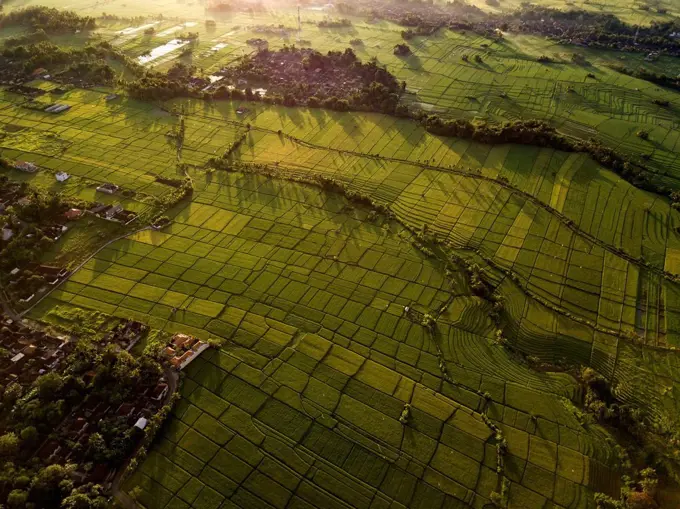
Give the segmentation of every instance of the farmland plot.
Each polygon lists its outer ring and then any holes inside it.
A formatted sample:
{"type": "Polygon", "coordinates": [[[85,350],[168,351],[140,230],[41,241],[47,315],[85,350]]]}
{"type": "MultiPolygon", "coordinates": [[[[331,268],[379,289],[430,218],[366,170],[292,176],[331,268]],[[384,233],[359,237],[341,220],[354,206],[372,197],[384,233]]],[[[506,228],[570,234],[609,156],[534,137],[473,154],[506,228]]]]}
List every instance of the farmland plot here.
{"type": "MultiPolygon", "coordinates": [[[[187,369],[180,400],[145,461],[124,484],[146,508],[267,508],[486,507],[507,479],[508,507],[592,509],[595,492],[619,495],[620,458],[606,429],[586,424],[573,404],[581,389],[571,375],[534,371],[500,347],[491,303],[474,295],[459,259],[477,265],[503,306],[503,336],[529,359],[593,367],[608,379],[618,400],[646,409],[656,422],[676,424],[680,409],[678,356],[665,348],[680,345],[680,286],[667,274],[680,274],[680,215],[664,198],[642,191],[583,155],[521,145],[491,145],[429,135],[416,122],[383,115],[282,107],[242,101],[175,100],[151,106],[122,96],[108,101],[109,89],[56,91],[49,81],[30,83],[47,91],[39,103],[63,102],[72,108],[57,116],[26,107],[24,96],[0,91],[0,149],[4,158],[36,162],[42,171],[20,178],[63,193],[146,212],[180,180],[191,179],[194,196],[167,212],[173,223],[161,231],[143,229],[105,247],[30,313],[46,322],[55,306],[98,311],[107,316],[139,320],[158,330],[224,340],[223,348],[208,350],[187,369]],[[321,180],[390,210],[391,218],[305,183],[321,180]],[[220,172],[205,165],[244,140],[229,156],[235,171],[220,172]],[[103,181],[121,185],[126,195],[100,197],[93,189],[103,181]],[[431,235],[438,241],[436,257],[415,246],[431,235]],[[417,317],[418,311],[438,316],[434,334],[417,317]],[[53,181],[57,169],[74,177],[60,188],[53,181]],[[499,436],[508,442],[499,468],[499,436]]],[[[326,13],[303,11],[303,38],[267,36],[272,50],[297,42],[323,52],[352,46],[363,61],[375,57],[408,86],[404,102],[444,116],[499,121],[538,117],[581,139],[592,137],[638,159],[673,188],[680,177],[676,110],[652,102],[677,99],[677,94],[611,70],[621,55],[557,46],[536,37],[510,36],[501,42],[449,30],[410,41],[414,54],[403,59],[392,54],[403,27],[354,19],[352,28],[325,31],[315,25],[326,13]],[[571,62],[572,52],[589,60],[588,67],[571,62]],[[555,58],[551,65],[536,61],[543,53],[555,58]]],[[[98,34],[135,59],[173,40],[181,30],[200,33],[191,52],[173,51],[146,64],[162,72],[178,62],[199,68],[207,77],[252,50],[258,24],[297,25],[294,11],[219,16],[214,28],[203,23],[204,5],[153,0],[141,6],[106,4],[122,15],[138,8],[199,21],[153,20],[154,34],[120,20],[107,21],[98,34]]],[[[624,65],[677,73],[680,65],[666,57],[653,64],[628,54],[624,65]]],[[[662,18],[616,5],[616,13],[645,23],[662,18]]],[[[71,8],[100,8],[73,0],[71,8]]]]}
{"type": "Polygon", "coordinates": [[[482,300],[472,297],[462,274],[446,274],[441,264],[422,255],[409,241],[411,235],[395,224],[350,206],[344,199],[306,186],[235,173],[216,176],[202,184],[191,204],[176,209],[173,224],[166,232],[142,232],[101,252],[45,304],[63,303],[141,320],[155,327],[229,339],[224,349],[210,351],[190,366],[181,401],[148,458],[126,484],[142,488],[140,500],[146,507],[295,506],[368,508],[372,504],[466,504],[480,508],[497,487],[496,456],[493,435],[480,416],[482,411],[501,426],[509,444],[505,470],[513,504],[542,507],[548,500],[561,507],[586,507],[593,490],[608,492],[617,488],[614,457],[597,427],[583,428],[560,400],[573,395],[576,388],[566,375],[535,373],[517,364],[489,340],[493,332],[482,300]],[[404,316],[405,305],[424,310],[440,308],[452,294],[460,297],[439,322],[441,349],[455,385],[442,380],[434,339],[425,328],[404,316]],[[398,419],[406,403],[411,404],[411,417],[406,427],[398,419]],[[490,404],[479,394],[489,393],[490,404]]]}

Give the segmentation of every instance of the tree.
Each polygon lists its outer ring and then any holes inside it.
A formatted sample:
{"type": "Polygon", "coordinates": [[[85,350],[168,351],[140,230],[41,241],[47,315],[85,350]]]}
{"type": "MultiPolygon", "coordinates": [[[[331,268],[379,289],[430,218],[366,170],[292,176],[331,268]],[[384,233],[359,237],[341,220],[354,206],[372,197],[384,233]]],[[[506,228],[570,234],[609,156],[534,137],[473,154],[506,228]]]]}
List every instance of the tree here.
{"type": "Polygon", "coordinates": [[[36,387],[38,390],[38,397],[44,401],[49,401],[55,399],[61,392],[64,386],[64,381],[58,373],[52,372],[39,377],[36,381],[36,387]]]}
{"type": "Polygon", "coordinates": [[[28,499],[28,494],[25,490],[17,489],[13,489],[9,494],[7,500],[8,507],[14,509],[24,508],[28,499]]]}
{"type": "Polygon", "coordinates": [[[16,434],[12,432],[10,432],[0,436],[0,456],[4,458],[11,458],[17,455],[19,445],[19,440],[16,434]]]}
{"type": "Polygon", "coordinates": [[[652,497],[647,493],[640,491],[635,491],[630,494],[626,500],[626,509],[655,509],[659,507],[652,497]]]}
{"type": "Polygon", "coordinates": [[[89,484],[75,489],[62,501],[61,508],[64,509],[106,509],[108,505],[107,501],[103,494],[103,491],[100,485],[95,485],[89,484]]]}
{"type": "Polygon", "coordinates": [[[23,390],[20,384],[13,382],[8,385],[5,390],[3,397],[3,401],[6,406],[11,406],[21,397],[23,390]]]}
{"type": "Polygon", "coordinates": [[[22,442],[27,445],[32,446],[36,444],[39,436],[37,429],[33,426],[27,426],[21,431],[20,435],[22,442]]]}
{"type": "Polygon", "coordinates": [[[64,466],[56,464],[50,465],[40,470],[33,480],[30,489],[29,493],[31,500],[36,501],[38,507],[58,507],[61,500],[64,495],[71,492],[73,484],[69,477],[72,466],[64,466]]]}
{"type": "Polygon", "coordinates": [[[88,446],[90,449],[89,453],[94,460],[98,462],[105,462],[108,458],[109,451],[105,440],[101,433],[96,432],[91,434],[88,440],[88,446]]]}
{"type": "Polygon", "coordinates": [[[411,54],[412,52],[411,48],[408,45],[404,44],[397,44],[394,48],[394,54],[398,56],[406,56],[411,54]]]}
{"type": "Polygon", "coordinates": [[[143,494],[143,489],[139,486],[134,486],[129,492],[130,497],[134,500],[138,500],[141,495],[143,494]]]}
{"type": "Polygon", "coordinates": [[[654,500],[648,493],[635,491],[629,494],[627,498],[626,503],[627,509],[656,509],[658,506],[654,500]]]}

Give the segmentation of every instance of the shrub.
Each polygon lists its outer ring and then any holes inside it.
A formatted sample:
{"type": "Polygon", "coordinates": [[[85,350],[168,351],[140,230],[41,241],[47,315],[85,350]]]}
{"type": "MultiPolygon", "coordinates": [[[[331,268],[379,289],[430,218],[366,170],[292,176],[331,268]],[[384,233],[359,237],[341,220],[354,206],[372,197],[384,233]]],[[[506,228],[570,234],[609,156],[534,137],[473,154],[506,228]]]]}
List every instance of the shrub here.
{"type": "Polygon", "coordinates": [[[407,56],[413,53],[411,49],[408,45],[404,44],[397,44],[394,48],[394,54],[398,56],[407,56]]]}

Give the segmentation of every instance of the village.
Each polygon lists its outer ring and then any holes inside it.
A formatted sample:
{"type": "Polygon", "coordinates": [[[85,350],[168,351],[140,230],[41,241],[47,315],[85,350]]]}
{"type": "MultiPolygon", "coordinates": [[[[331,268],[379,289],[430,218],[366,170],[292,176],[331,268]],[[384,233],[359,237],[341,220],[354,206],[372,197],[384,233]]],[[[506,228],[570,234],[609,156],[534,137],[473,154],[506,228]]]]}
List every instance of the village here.
{"type": "MultiPolygon", "coordinates": [[[[13,297],[13,301],[19,308],[31,305],[38,300],[67,277],[70,273],[62,267],[37,262],[31,254],[50,243],[56,242],[80,220],[86,215],[127,226],[137,219],[137,214],[124,208],[120,203],[104,203],[98,202],[74,206],[62,201],[58,205],[41,203],[37,196],[31,192],[29,185],[13,182],[3,176],[0,185],[0,261],[3,267],[4,290],[13,297]],[[26,211],[36,207],[43,208],[39,220],[23,217],[26,211]],[[17,257],[16,250],[18,246],[24,247],[23,256],[17,257]],[[11,245],[13,253],[8,253],[11,245]]],[[[28,161],[18,161],[12,162],[4,160],[2,166],[31,174],[39,171],[39,166],[28,161]]],[[[105,183],[98,186],[96,191],[104,195],[115,195],[119,190],[119,186],[105,183]]],[[[54,177],[61,184],[69,179],[70,175],[62,171],[57,171],[54,177]]]]}
{"type": "Polygon", "coordinates": [[[50,465],[76,465],[70,474],[76,484],[97,483],[106,491],[110,490],[115,476],[125,468],[127,461],[141,445],[148,426],[172,400],[179,381],[178,374],[210,346],[206,342],[179,332],[168,339],[161,363],[146,356],[132,358],[129,353],[149,333],[149,327],[137,321],[122,320],[95,343],[68,335],[48,332],[37,324],[0,317],[0,387],[4,394],[2,406],[6,409],[8,401],[15,400],[13,413],[5,413],[0,425],[5,433],[16,425],[14,418],[28,419],[33,423],[37,417],[27,418],[22,408],[26,398],[31,399],[49,386],[51,399],[63,398],[64,417],[47,428],[35,423],[40,439],[32,441],[31,448],[43,467],[50,465]],[[115,375],[115,366],[121,363],[136,365],[140,376],[129,373],[115,375]],[[69,386],[78,393],[75,398],[61,389],[69,386]],[[20,399],[9,397],[9,393],[24,396],[20,399]]]}
{"type": "Polygon", "coordinates": [[[327,106],[333,109],[348,109],[352,106],[359,109],[380,110],[384,108],[393,109],[399,94],[403,92],[403,87],[393,75],[373,61],[362,63],[351,48],[340,51],[332,51],[324,54],[312,49],[285,46],[277,51],[271,51],[258,40],[252,40],[259,49],[254,55],[245,57],[236,65],[226,67],[214,74],[222,79],[217,83],[223,88],[225,83],[231,88],[245,89],[246,97],[259,95],[278,96],[286,106],[305,104],[312,107],[327,106]]]}

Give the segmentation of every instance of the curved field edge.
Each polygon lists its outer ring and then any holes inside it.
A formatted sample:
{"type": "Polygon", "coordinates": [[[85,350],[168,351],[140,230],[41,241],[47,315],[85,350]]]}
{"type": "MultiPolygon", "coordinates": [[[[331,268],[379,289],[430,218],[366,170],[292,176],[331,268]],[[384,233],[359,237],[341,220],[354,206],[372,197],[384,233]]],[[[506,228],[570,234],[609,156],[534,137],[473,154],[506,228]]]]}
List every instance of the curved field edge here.
{"type": "MultiPolygon", "coordinates": [[[[207,174],[193,202],[177,212],[170,232],[145,232],[96,258],[52,298],[57,301],[136,317],[155,327],[230,338],[230,343],[190,368],[182,405],[148,460],[127,486],[143,487],[142,501],[152,507],[201,506],[229,497],[244,505],[253,492],[275,492],[274,507],[282,500],[331,500],[340,507],[360,507],[369,499],[389,497],[405,502],[414,496],[450,497],[474,506],[484,503],[495,481],[496,451],[479,413],[484,407],[477,390],[491,394],[488,416],[500,424],[510,446],[506,470],[514,500],[541,502],[549,497],[562,507],[589,503],[588,485],[600,491],[616,492],[617,475],[602,466],[617,462],[597,427],[583,428],[560,398],[573,396],[574,385],[565,375],[540,375],[517,364],[487,339],[442,318],[443,352],[456,387],[443,383],[435,352],[421,326],[403,318],[403,305],[414,303],[427,309],[448,300],[449,287],[436,260],[431,262],[411,246],[409,233],[395,225],[367,223],[368,211],[352,210],[346,201],[300,184],[285,183],[254,175],[207,174]],[[321,292],[347,294],[349,282],[357,280],[358,271],[364,274],[343,305],[321,292]],[[413,402],[413,417],[407,429],[397,422],[404,403],[413,402]],[[357,454],[363,465],[381,464],[374,478],[347,460],[357,454]],[[203,273],[205,282],[195,289],[182,276],[189,272],[191,282],[203,273]],[[399,488],[407,479],[412,484],[405,492],[399,488]],[[302,458],[302,464],[290,465],[291,458],[302,458]],[[400,278],[411,278],[411,284],[398,283],[400,278]],[[173,318],[172,304],[181,309],[173,318]],[[301,283],[307,275],[310,289],[301,283]]],[[[489,322],[483,307],[465,311],[471,325],[489,322]]],[[[470,294],[460,276],[453,286],[455,293],[470,294]]]]}

